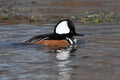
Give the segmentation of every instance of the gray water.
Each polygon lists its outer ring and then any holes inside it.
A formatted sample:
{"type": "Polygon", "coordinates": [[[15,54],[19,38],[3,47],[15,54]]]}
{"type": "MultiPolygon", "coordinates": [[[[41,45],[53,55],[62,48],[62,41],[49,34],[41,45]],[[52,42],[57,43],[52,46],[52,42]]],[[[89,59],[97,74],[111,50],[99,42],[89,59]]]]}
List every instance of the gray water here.
{"type": "Polygon", "coordinates": [[[70,48],[58,50],[52,50],[46,49],[46,48],[39,45],[25,44],[21,43],[36,35],[46,33],[53,32],[54,26],[54,25],[35,26],[33,25],[23,24],[19,24],[17,25],[10,25],[0,26],[0,80],[120,80],[120,25],[76,25],[77,31],[77,32],[85,34],[85,36],[83,37],[75,37],[79,40],[78,41],[75,47],[76,48],[70,48]]]}

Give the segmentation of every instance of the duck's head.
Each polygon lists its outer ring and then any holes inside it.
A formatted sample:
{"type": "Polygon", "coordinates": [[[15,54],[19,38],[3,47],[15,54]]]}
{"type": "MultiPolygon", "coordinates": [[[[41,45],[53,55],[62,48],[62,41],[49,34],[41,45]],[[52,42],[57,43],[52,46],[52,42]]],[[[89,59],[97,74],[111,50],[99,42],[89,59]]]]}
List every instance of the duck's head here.
{"type": "Polygon", "coordinates": [[[75,28],[75,27],[72,21],[68,19],[64,19],[64,20],[59,21],[55,27],[54,32],[56,34],[64,35],[71,36],[71,37],[74,36],[83,36],[85,35],[76,33],[75,28]]]}

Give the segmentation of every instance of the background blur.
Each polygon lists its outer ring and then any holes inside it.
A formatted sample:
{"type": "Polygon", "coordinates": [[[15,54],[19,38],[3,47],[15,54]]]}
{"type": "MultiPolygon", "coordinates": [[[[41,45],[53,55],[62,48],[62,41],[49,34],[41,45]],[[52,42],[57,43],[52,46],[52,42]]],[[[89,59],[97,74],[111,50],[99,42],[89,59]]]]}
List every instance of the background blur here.
{"type": "Polygon", "coordinates": [[[19,19],[32,19],[33,21],[35,20],[37,22],[45,22],[45,23],[50,21],[53,22],[57,20],[59,20],[65,18],[70,18],[74,20],[77,22],[84,24],[95,23],[119,23],[119,19],[120,15],[119,16],[120,8],[120,0],[0,0],[0,13],[3,13],[1,14],[0,15],[3,16],[12,17],[19,19]],[[109,20],[107,19],[108,17],[109,19],[109,20]],[[4,12],[4,15],[3,14],[4,12]]]}

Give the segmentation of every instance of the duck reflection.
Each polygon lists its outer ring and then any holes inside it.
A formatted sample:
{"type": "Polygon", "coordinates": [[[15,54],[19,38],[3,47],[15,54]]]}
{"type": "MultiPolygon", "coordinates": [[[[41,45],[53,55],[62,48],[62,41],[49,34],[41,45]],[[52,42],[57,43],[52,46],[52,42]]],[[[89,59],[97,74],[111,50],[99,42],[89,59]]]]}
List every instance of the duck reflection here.
{"type": "Polygon", "coordinates": [[[56,57],[58,60],[67,60],[70,56],[70,51],[66,50],[58,50],[58,54],[57,52],[56,57]]]}
{"type": "Polygon", "coordinates": [[[58,80],[70,80],[71,76],[70,72],[72,71],[72,68],[67,65],[69,64],[73,61],[72,60],[68,58],[72,57],[70,56],[74,54],[73,53],[77,50],[75,47],[76,46],[73,47],[74,46],[71,47],[70,47],[66,49],[56,50],[56,59],[59,61],[57,61],[58,75],[58,80]]]}
{"type": "Polygon", "coordinates": [[[70,73],[72,70],[72,68],[67,66],[69,65],[68,64],[72,62],[69,60],[64,61],[66,60],[62,61],[59,61],[57,66],[58,68],[58,80],[70,80],[71,74],[70,73]]]}
{"type": "Polygon", "coordinates": [[[72,47],[74,46],[70,47],[66,49],[56,50],[56,56],[57,60],[65,60],[69,59],[71,55],[74,55],[72,53],[76,51],[75,45],[74,47],[72,47]]]}

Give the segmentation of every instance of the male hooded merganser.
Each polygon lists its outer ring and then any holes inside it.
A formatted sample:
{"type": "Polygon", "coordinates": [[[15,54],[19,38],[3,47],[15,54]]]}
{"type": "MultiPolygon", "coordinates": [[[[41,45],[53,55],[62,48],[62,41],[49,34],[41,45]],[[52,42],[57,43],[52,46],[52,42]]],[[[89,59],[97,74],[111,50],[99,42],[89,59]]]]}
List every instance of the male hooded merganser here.
{"type": "Polygon", "coordinates": [[[76,39],[73,38],[73,36],[83,36],[85,35],[76,33],[74,25],[72,21],[68,19],[63,19],[65,20],[61,20],[60,23],[59,21],[55,27],[54,32],[54,33],[39,35],[38,35],[26,41],[26,43],[38,44],[43,45],[48,47],[52,47],[61,48],[67,47],[76,43],[76,39]]]}

